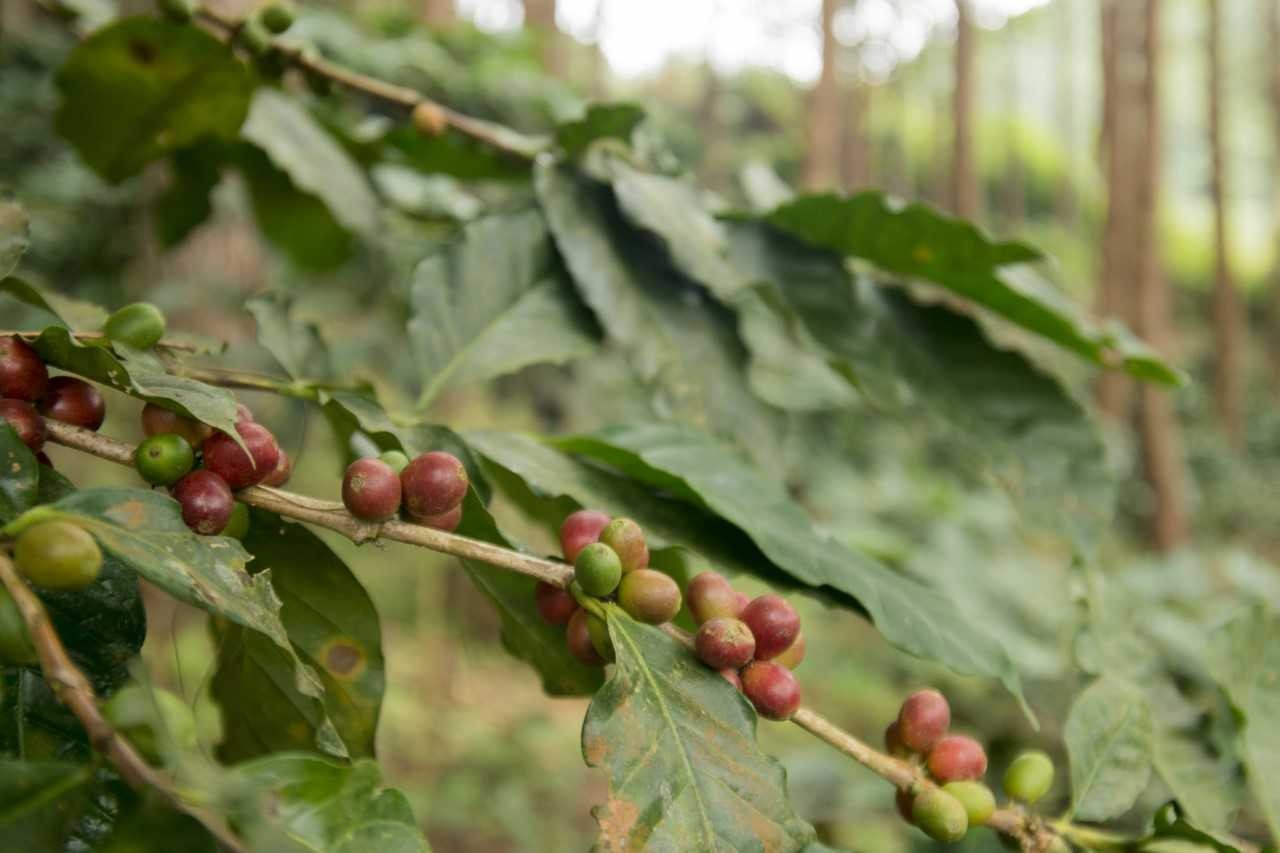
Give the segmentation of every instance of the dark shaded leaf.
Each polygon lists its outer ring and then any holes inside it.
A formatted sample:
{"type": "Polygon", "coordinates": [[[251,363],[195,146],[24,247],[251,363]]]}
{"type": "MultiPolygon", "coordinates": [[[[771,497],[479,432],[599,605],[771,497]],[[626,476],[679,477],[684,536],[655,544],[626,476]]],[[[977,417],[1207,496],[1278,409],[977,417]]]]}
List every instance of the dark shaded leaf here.
{"type": "Polygon", "coordinates": [[[39,467],[34,455],[18,437],[13,428],[5,421],[0,418],[0,523],[7,523],[34,505],[38,497],[39,467]]]}
{"type": "Polygon", "coordinates": [[[175,152],[171,162],[171,182],[156,202],[156,223],[161,242],[168,247],[176,246],[213,213],[210,195],[221,179],[222,158],[214,145],[197,145],[175,152]]]}
{"type": "Polygon", "coordinates": [[[452,129],[436,137],[427,137],[406,125],[398,125],[385,135],[383,142],[403,158],[405,164],[417,171],[430,174],[442,174],[465,180],[522,180],[528,178],[530,163],[522,159],[505,155],[452,129]]]}
{"type": "Polygon", "coordinates": [[[0,761],[0,838],[4,839],[6,849],[26,851],[30,853],[51,853],[62,850],[77,821],[90,806],[95,780],[92,766],[57,762],[0,761]]]}
{"type": "Polygon", "coordinates": [[[29,244],[29,226],[28,219],[22,207],[10,198],[0,195],[0,279],[4,278],[17,267],[29,244]]]}
{"type": "Polygon", "coordinates": [[[600,139],[611,138],[626,142],[635,128],[645,117],[644,110],[639,106],[631,103],[591,104],[582,118],[561,124],[555,131],[555,142],[568,157],[575,157],[581,154],[594,142],[600,139]]]}

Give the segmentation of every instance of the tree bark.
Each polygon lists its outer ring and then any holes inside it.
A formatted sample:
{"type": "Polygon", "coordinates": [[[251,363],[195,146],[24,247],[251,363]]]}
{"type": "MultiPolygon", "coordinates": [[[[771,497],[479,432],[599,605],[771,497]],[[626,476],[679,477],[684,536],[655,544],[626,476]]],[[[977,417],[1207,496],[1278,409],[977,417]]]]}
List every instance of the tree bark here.
{"type": "Polygon", "coordinates": [[[974,162],[973,137],[975,37],[971,15],[970,0],[955,0],[957,15],[957,35],[954,58],[953,119],[953,132],[949,197],[949,207],[958,216],[972,220],[979,216],[981,207],[980,190],[974,162]]]}
{"type": "Polygon", "coordinates": [[[1219,0],[1208,0],[1208,125],[1211,168],[1210,175],[1210,190],[1213,212],[1214,264],[1213,314],[1215,349],[1213,396],[1216,414],[1223,433],[1233,448],[1242,449],[1244,442],[1244,417],[1245,377],[1244,345],[1247,332],[1242,301],[1232,279],[1229,254],[1227,203],[1225,195],[1226,168],[1222,127],[1222,15],[1219,0]]]}
{"type": "Polygon", "coordinates": [[[839,0],[821,0],[822,65],[820,75],[809,95],[806,120],[806,153],[802,177],[803,185],[809,189],[834,189],[840,182],[841,114],[839,85],[837,72],[838,58],[834,29],[834,19],[839,0]]]}
{"type": "Polygon", "coordinates": [[[543,67],[549,75],[563,79],[566,74],[567,57],[564,44],[556,23],[556,0],[524,0],[524,25],[534,32],[539,42],[538,46],[543,67]]]}
{"type": "MultiPolygon", "coordinates": [[[[1147,342],[1161,351],[1168,352],[1172,342],[1168,286],[1162,266],[1157,221],[1162,158],[1162,144],[1160,99],[1160,13],[1162,0],[1145,0],[1143,51],[1145,74],[1141,101],[1145,122],[1143,137],[1144,167],[1140,170],[1139,215],[1138,233],[1141,262],[1138,283],[1138,329],[1147,342]]],[[[1158,550],[1168,552],[1187,540],[1187,520],[1183,441],[1173,402],[1168,392],[1150,382],[1142,385],[1139,427],[1145,472],[1153,497],[1150,525],[1151,542],[1158,550]]]]}
{"type": "Polygon", "coordinates": [[[422,11],[423,20],[428,26],[438,28],[447,27],[456,23],[457,17],[455,0],[423,0],[422,11]]]}
{"type": "Polygon", "coordinates": [[[1058,185],[1055,201],[1057,221],[1071,229],[1078,229],[1080,225],[1080,209],[1077,196],[1078,162],[1076,151],[1077,126],[1076,115],[1076,90],[1075,57],[1079,40],[1076,21],[1076,6],[1068,2],[1058,2],[1058,22],[1060,28],[1059,55],[1056,64],[1056,86],[1057,118],[1062,138],[1066,140],[1063,173],[1058,185]]]}
{"type": "Polygon", "coordinates": [[[870,136],[869,123],[871,92],[871,85],[860,81],[853,85],[844,100],[846,116],[843,129],[842,150],[842,175],[845,188],[850,191],[866,188],[872,184],[873,165],[873,148],[870,136]]]}

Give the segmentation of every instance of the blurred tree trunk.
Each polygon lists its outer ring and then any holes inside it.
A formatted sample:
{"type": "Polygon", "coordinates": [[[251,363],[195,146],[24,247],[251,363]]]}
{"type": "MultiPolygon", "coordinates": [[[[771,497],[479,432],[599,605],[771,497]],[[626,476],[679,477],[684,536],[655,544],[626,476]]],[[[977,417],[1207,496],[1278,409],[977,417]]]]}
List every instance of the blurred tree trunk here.
{"type": "Polygon", "coordinates": [[[429,26],[438,28],[450,26],[456,22],[457,14],[454,0],[423,0],[422,13],[423,21],[429,26]]]}
{"type": "Polygon", "coordinates": [[[1076,185],[1078,175],[1076,153],[1076,89],[1075,58],[1078,45],[1075,4],[1070,0],[1061,0],[1057,5],[1060,53],[1056,64],[1056,88],[1057,118],[1062,136],[1067,142],[1062,176],[1058,183],[1055,201],[1057,220],[1068,228],[1078,228],[1080,224],[1079,208],[1076,185]]]}
{"type": "Polygon", "coordinates": [[[806,152],[802,178],[804,186],[809,189],[834,189],[840,180],[841,116],[840,93],[837,71],[838,59],[834,28],[834,18],[839,0],[822,0],[821,7],[822,63],[820,76],[810,93],[807,107],[805,145],[806,152]]]}
{"type": "Polygon", "coordinates": [[[562,79],[566,72],[567,58],[563,41],[556,24],[556,0],[524,0],[524,20],[525,26],[535,32],[539,41],[539,48],[542,64],[549,75],[562,79]]]}
{"type": "Polygon", "coordinates": [[[1243,408],[1245,392],[1244,340],[1246,333],[1242,301],[1232,281],[1229,256],[1222,129],[1222,15],[1219,0],[1208,0],[1208,124],[1211,167],[1210,188],[1213,210],[1214,268],[1213,318],[1215,346],[1214,377],[1214,404],[1220,426],[1232,447],[1240,449],[1244,442],[1243,408]]]}
{"type": "Polygon", "coordinates": [[[846,112],[842,140],[842,174],[844,187],[850,191],[864,189],[872,185],[873,161],[873,149],[870,133],[870,111],[871,85],[863,81],[857,81],[846,95],[844,102],[846,112]]]}
{"type": "MultiPolygon", "coordinates": [[[[1162,161],[1160,90],[1160,8],[1163,0],[1145,0],[1143,51],[1145,74],[1141,103],[1145,121],[1140,174],[1138,243],[1141,261],[1138,282],[1138,330],[1149,344],[1167,354],[1172,344],[1170,295],[1162,264],[1157,219],[1162,161]]],[[[1173,401],[1167,391],[1149,382],[1141,386],[1140,432],[1145,473],[1153,495],[1150,529],[1152,544],[1160,551],[1170,551],[1188,539],[1183,440],[1173,401]]]]}
{"type": "Polygon", "coordinates": [[[969,0],[955,0],[957,15],[957,36],[954,58],[954,79],[952,113],[953,121],[949,206],[956,215],[970,219],[976,218],[980,213],[980,191],[974,162],[973,141],[975,38],[969,0]]]}

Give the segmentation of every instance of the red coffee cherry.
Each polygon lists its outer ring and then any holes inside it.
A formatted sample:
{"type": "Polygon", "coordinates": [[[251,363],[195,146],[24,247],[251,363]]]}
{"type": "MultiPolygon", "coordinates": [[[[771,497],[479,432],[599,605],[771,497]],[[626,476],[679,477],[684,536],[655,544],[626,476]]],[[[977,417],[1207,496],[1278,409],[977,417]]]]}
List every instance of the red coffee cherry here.
{"type": "Polygon", "coordinates": [[[274,471],[279,461],[280,450],[275,438],[269,430],[254,422],[240,422],[236,429],[249,452],[241,448],[232,437],[222,432],[213,433],[202,445],[204,467],[222,478],[231,489],[238,490],[257,484],[274,471]]]}
{"type": "Polygon", "coordinates": [[[176,413],[152,403],[147,403],[142,410],[141,419],[143,431],[147,437],[165,433],[172,433],[182,436],[194,448],[201,447],[203,443],[214,431],[207,425],[176,413]]]}
{"type": "Polygon", "coordinates": [[[727,617],[717,617],[702,624],[694,638],[694,648],[696,656],[706,665],[717,670],[742,667],[751,661],[756,650],[756,641],[747,625],[743,621],[727,617]]]}
{"type": "Polygon", "coordinates": [[[704,571],[693,577],[688,584],[686,591],[686,599],[688,608],[695,621],[701,624],[711,619],[721,617],[738,618],[742,610],[737,603],[737,595],[726,578],[714,571],[704,571]]]}
{"type": "Polygon", "coordinates": [[[247,405],[237,402],[236,407],[236,425],[247,422],[255,422],[256,420],[253,412],[247,405]]]}
{"type": "Polygon", "coordinates": [[[804,660],[807,650],[807,645],[804,633],[800,632],[790,646],[773,660],[789,669],[795,670],[804,660]]]}
{"type": "Polygon", "coordinates": [[[736,669],[723,669],[718,672],[723,678],[740,691],[742,690],[742,681],[736,669]]]}
{"type": "Polygon", "coordinates": [[[778,656],[792,645],[800,631],[800,617],[793,607],[778,595],[766,594],[756,598],[742,611],[741,618],[750,628],[756,639],[756,660],[767,660],[778,656]]]}
{"type": "Polygon", "coordinates": [[[34,349],[24,341],[16,336],[0,337],[0,397],[35,402],[45,393],[49,378],[47,369],[34,349]]]}
{"type": "Polygon", "coordinates": [[[292,465],[289,455],[282,449],[279,450],[279,460],[275,468],[262,482],[263,485],[279,488],[284,486],[288,481],[291,475],[292,465]]]}
{"type": "Polygon", "coordinates": [[[343,504],[352,515],[365,521],[384,521],[398,514],[401,501],[401,484],[398,476],[387,464],[376,458],[362,458],[350,463],[344,475],[342,490],[343,504]]]}
{"type": "Polygon", "coordinates": [[[799,682],[790,670],[769,661],[753,661],[739,672],[744,694],[752,703],[760,715],[768,719],[780,721],[789,719],[799,708],[801,697],[799,682]]]}
{"type": "Polygon", "coordinates": [[[231,517],[234,507],[234,501],[230,487],[220,476],[208,470],[201,469],[190,472],[173,486],[172,495],[179,503],[184,521],[194,532],[203,535],[216,535],[224,529],[231,517]]]}
{"type": "Polygon", "coordinates": [[[15,431],[20,441],[34,452],[40,451],[46,439],[46,429],[44,421],[30,403],[16,399],[0,399],[0,418],[7,422],[15,431]]]}
{"type": "Polygon", "coordinates": [[[909,750],[919,753],[927,753],[946,735],[950,722],[950,711],[949,704],[944,696],[936,690],[926,689],[911,694],[902,705],[897,719],[902,742],[909,750]]]}
{"type": "Polygon", "coordinates": [[[589,614],[579,607],[571,616],[566,627],[566,644],[571,655],[581,663],[590,666],[602,666],[605,662],[596,650],[591,638],[588,620],[589,614]]]}
{"type": "Polygon", "coordinates": [[[60,376],[50,380],[45,393],[39,401],[40,411],[47,417],[57,421],[95,431],[102,425],[105,417],[105,402],[99,391],[92,385],[76,377],[60,376]]]}
{"type": "Polygon", "coordinates": [[[927,763],[930,774],[941,784],[955,781],[980,779],[986,774],[988,763],[984,748],[974,739],[961,735],[953,735],[941,738],[928,754],[927,763]]]}
{"type": "Polygon", "coordinates": [[[628,518],[614,518],[600,532],[598,541],[607,545],[617,553],[620,559],[624,573],[630,572],[647,567],[649,560],[649,552],[642,529],[636,522],[628,518]]]}
{"type": "Polygon", "coordinates": [[[406,513],[418,521],[426,517],[441,516],[460,505],[467,492],[469,481],[465,466],[454,455],[441,451],[433,451],[416,456],[401,473],[402,491],[406,513]]]}
{"type": "Polygon", "coordinates": [[[462,505],[460,504],[445,512],[432,516],[412,517],[412,521],[417,524],[446,532],[452,532],[456,530],[460,523],[463,514],[462,505]]]}
{"type": "Polygon", "coordinates": [[[569,592],[552,585],[544,581],[538,581],[535,590],[535,606],[542,619],[552,625],[566,625],[577,608],[577,603],[569,592]]]}
{"type": "Polygon", "coordinates": [[[583,548],[597,541],[601,532],[610,521],[610,517],[602,512],[584,509],[572,513],[562,522],[559,533],[563,556],[566,562],[574,562],[583,548]]]}

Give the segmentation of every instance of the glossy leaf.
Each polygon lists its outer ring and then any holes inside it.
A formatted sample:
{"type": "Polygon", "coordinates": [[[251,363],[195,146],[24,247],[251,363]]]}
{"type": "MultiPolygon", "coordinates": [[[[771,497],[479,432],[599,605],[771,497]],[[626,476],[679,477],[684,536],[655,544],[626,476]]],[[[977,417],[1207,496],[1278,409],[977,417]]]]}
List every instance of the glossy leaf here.
{"type": "Polygon", "coordinates": [[[0,195],[0,279],[4,278],[17,267],[29,244],[29,228],[28,217],[20,205],[10,198],[0,195]]]}
{"type": "Polygon", "coordinates": [[[170,23],[146,16],[122,19],[98,30],[78,45],[58,73],[57,82],[62,98],[55,121],[57,130],[72,143],[82,158],[101,176],[115,183],[137,173],[148,163],[205,137],[233,139],[245,118],[255,83],[252,73],[221,42],[200,28],[170,23]]]}
{"type": "Polygon", "coordinates": [[[1075,700],[1065,722],[1064,737],[1069,757],[1072,789],[1072,812],[1081,820],[1100,821],[1117,817],[1131,808],[1148,784],[1151,773],[1152,727],[1151,712],[1144,694],[1120,679],[1104,677],[1093,684],[1075,700]]]}
{"type": "Polygon", "coordinates": [[[13,428],[5,421],[0,418],[0,523],[6,523],[12,520],[35,504],[38,495],[39,467],[34,455],[18,437],[13,428]]]}
{"type": "Polygon", "coordinates": [[[591,104],[582,118],[561,124],[555,131],[555,142],[568,157],[575,157],[581,154],[595,141],[608,138],[629,141],[632,131],[646,118],[643,109],[635,104],[627,103],[591,104]]]}
{"type": "Polygon", "coordinates": [[[589,354],[594,347],[594,324],[557,261],[545,223],[536,210],[489,216],[465,227],[460,238],[421,262],[414,274],[408,337],[422,381],[421,404],[426,405],[447,387],[490,379],[540,362],[563,363],[589,354]]]}
{"type": "Polygon", "coordinates": [[[255,575],[269,570],[271,585],[281,602],[280,618],[297,655],[316,673],[324,687],[323,710],[317,709],[290,684],[293,664],[289,656],[262,634],[231,626],[221,632],[218,667],[213,680],[213,694],[221,705],[224,734],[218,753],[224,761],[236,761],[286,749],[305,749],[314,743],[328,716],[352,757],[372,756],[385,682],[385,671],[378,614],[368,594],[343,561],[308,528],[261,510],[252,510],[249,533],[241,542],[252,558],[250,568],[255,575]]]}
{"type": "Polygon", "coordinates": [[[646,849],[719,851],[756,849],[799,851],[813,838],[813,829],[794,813],[786,797],[786,776],[779,762],[760,751],[755,738],[755,715],[745,700],[719,674],[700,665],[684,646],[658,629],[635,622],[616,606],[608,605],[608,625],[618,661],[608,681],[593,700],[583,726],[582,747],[588,765],[604,769],[609,781],[609,801],[593,810],[599,826],[598,848],[607,851],[646,849]]]}
{"type": "Polygon", "coordinates": [[[766,220],[810,243],[869,261],[889,273],[929,281],[973,302],[1100,365],[1109,366],[1117,360],[1131,373],[1143,379],[1175,385],[1183,381],[1181,375],[1125,330],[1103,330],[1081,317],[1065,298],[1031,278],[1008,275],[1000,268],[1042,260],[1040,252],[1022,243],[994,241],[968,222],[950,218],[922,204],[895,205],[881,192],[871,191],[844,198],[828,194],[803,196],[786,203],[769,214],[766,220]]]}

